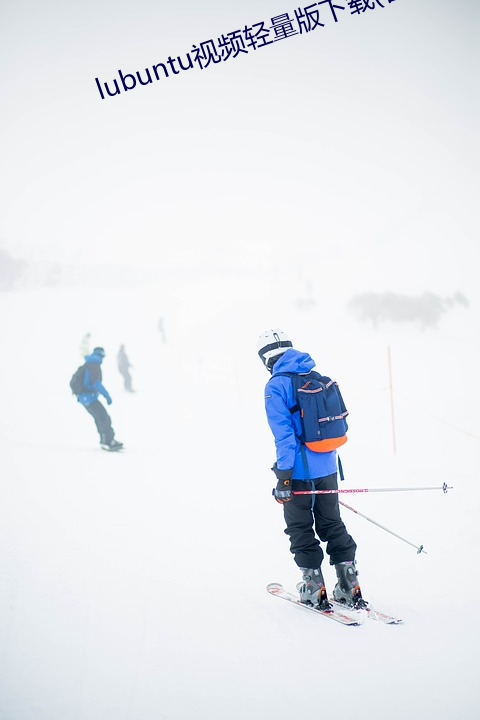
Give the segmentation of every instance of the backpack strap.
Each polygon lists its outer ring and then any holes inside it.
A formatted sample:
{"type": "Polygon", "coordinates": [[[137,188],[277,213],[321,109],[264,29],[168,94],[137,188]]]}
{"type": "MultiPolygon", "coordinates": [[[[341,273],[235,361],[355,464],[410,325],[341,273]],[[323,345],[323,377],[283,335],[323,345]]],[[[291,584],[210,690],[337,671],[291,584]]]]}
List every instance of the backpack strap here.
{"type": "Polygon", "coordinates": [[[305,447],[304,443],[300,442],[300,448],[305,470],[306,472],[307,480],[311,480],[310,475],[308,463],[306,455],[305,447]]]}
{"type": "MultiPolygon", "coordinates": [[[[301,376],[297,373],[287,372],[276,373],[274,377],[278,377],[282,376],[290,378],[292,383],[295,398],[297,395],[297,379],[301,376]]],[[[289,413],[293,414],[299,410],[299,406],[297,402],[296,404],[289,409],[289,413]]],[[[304,377],[315,371],[311,371],[301,377],[304,377]]],[[[316,372],[315,375],[319,375],[316,372]]]]}

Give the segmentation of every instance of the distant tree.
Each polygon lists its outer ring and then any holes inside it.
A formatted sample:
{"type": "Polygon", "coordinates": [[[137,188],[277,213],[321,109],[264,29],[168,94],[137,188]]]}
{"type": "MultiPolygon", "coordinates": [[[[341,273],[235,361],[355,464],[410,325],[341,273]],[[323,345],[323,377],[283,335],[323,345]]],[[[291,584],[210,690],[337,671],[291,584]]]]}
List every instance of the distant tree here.
{"type": "Polygon", "coordinates": [[[422,330],[428,327],[435,327],[444,313],[453,308],[456,304],[468,307],[469,303],[465,296],[458,292],[452,297],[444,298],[429,292],[413,297],[388,292],[386,293],[366,293],[354,296],[349,302],[348,306],[351,312],[361,321],[371,321],[376,329],[380,322],[388,321],[395,322],[419,322],[422,330]]]}
{"type": "Polygon", "coordinates": [[[27,264],[24,260],[19,260],[12,258],[6,250],[0,248],[0,291],[5,291],[12,290],[17,282],[24,272],[27,264]]]}
{"type": "Polygon", "coordinates": [[[468,300],[462,293],[456,291],[455,295],[451,298],[447,299],[447,304],[448,302],[450,306],[457,304],[463,305],[465,307],[469,307],[470,304],[468,300]]]}

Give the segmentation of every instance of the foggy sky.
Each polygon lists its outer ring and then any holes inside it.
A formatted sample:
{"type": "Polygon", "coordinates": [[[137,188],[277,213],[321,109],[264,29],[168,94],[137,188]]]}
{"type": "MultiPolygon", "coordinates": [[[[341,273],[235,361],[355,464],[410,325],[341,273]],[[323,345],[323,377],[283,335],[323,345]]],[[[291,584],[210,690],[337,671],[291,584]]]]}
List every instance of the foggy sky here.
{"type": "Polygon", "coordinates": [[[120,70],[131,74],[190,51],[193,45],[245,26],[288,12],[293,17],[295,6],[273,0],[263,3],[144,2],[87,2],[80,5],[55,2],[4,2],[0,35],[2,78],[0,244],[21,257],[71,262],[128,264],[148,267],[192,263],[201,268],[229,261],[241,267],[271,267],[273,261],[288,270],[292,245],[303,248],[300,266],[326,256],[341,264],[344,278],[362,288],[423,289],[428,274],[431,288],[448,291],[475,285],[473,266],[478,259],[474,205],[478,192],[478,157],[476,137],[479,104],[474,92],[478,67],[474,30],[479,11],[474,2],[399,0],[354,16],[347,7],[336,24],[325,5],[320,10],[325,26],[202,70],[196,68],[101,101],[94,79],[111,83],[120,70]]]}

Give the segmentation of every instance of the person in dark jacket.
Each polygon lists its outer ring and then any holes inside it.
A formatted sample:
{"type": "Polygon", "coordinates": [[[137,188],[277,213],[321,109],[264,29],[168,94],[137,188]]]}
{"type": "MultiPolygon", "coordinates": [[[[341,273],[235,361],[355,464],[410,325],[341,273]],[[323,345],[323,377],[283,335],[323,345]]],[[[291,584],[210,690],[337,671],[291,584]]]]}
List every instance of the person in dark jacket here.
{"type": "Polygon", "coordinates": [[[95,347],[92,353],[85,357],[85,368],[83,384],[83,390],[77,397],[79,403],[84,406],[87,411],[94,419],[100,438],[101,447],[107,450],[118,450],[122,448],[123,444],[115,439],[110,416],[103,405],[98,398],[100,394],[104,397],[108,405],[112,404],[112,399],[102,383],[102,376],[101,365],[106,353],[102,347],[95,347]]]}
{"type": "Polygon", "coordinates": [[[134,392],[132,388],[132,382],[131,375],[129,370],[132,366],[129,361],[128,357],[126,353],[124,344],[122,344],[119,349],[117,356],[117,364],[119,371],[122,376],[124,380],[124,386],[126,391],[130,392],[134,392]]]}
{"type": "Polygon", "coordinates": [[[303,582],[297,586],[301,601],[328,610],[330,606],[321,567],[324,556],[320,541],[326,542],[326,551],[336,571],[337,581],[333,593],[334,599],[350,607],[362,608],[366,606],[358,583],[355,559],[356,545],[341,519],[337,494],[293,495],[294,491],[338,489],[336,450],[316,453],[300,441],[301,425],[291,378],[278,373],[307,374],[316,366],[310,355],[294,349],[288,336],[280,329],[266,330],[258,340],[258,353],[267,369],[272,375],[265,388],[265,404],[268,423],[274,436],[276,449],[276,461],[272,469],[277,477],[277,485],[273,492],[275,499],[283,505],[286,525],[285,533],[290,537],[290,548],[296,563],[302,572],[303,582]]]}

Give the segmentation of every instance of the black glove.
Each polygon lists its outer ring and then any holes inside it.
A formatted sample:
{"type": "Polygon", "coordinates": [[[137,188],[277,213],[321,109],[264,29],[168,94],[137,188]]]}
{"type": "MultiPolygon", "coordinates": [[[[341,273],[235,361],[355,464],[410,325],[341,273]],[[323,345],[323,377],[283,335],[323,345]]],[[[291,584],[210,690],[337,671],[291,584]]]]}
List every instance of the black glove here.
{"type": "Polygon", "coordinates": [[[276,461],[271,469],[275,474],[277,478],[277,480],[292,480],[293,468],[286,470],[282,470],[277,468],[277,464],[276,461]]]}
{"type": "Polygon", "coordinates": [[[276,488],[272,489],[272,494],[277,502],[284,504],[292,499],[292,480],[293,468],[288,470],[279,470],[276,463],[273,464],[272,470],[275,474],[278,480],[276,488]]]}
{"type": "Polygon", "coordinates": [[[279,480],[276,487],[272,490],[272,494],[278,503],[283,504],[292,500],[291,480],[279,480]]]}

